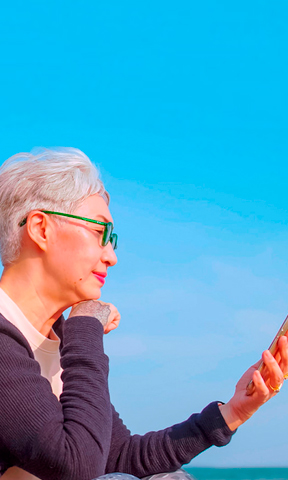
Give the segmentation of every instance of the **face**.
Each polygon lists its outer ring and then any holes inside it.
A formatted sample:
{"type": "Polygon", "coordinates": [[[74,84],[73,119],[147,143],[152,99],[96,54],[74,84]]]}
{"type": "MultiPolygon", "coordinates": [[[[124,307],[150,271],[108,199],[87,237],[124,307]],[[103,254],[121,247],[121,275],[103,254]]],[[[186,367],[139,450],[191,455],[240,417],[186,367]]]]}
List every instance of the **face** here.
{"type": "MultiPolygon", "coordinates": [[[[98,299],[101,294],[101,288],[105,282],[108,268],[116,264],[117,258],[110,242],[105,246],[102,246],[103,226],[76,219],[65,218],[59,225],[54,222],[51,214],[48,221],[53,222],[53,232],[47,253],[47,267],[57,285],[55,291],[59,291],[59,296],[65,303],[65,307],[70,306],[83,300],[98,299]]],[[[92,195],[86,199],[83,203],[73,214],[79,216],[106,222],[113,222],[109,209],[103,198],[98,195],[92,195]]]]}

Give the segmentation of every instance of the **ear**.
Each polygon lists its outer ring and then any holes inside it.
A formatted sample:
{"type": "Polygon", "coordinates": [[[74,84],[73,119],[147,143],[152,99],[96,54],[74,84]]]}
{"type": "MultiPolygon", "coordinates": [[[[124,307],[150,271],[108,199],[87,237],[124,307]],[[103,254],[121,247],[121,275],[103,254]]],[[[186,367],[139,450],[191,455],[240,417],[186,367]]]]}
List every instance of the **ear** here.
{"type": "Polygon", "coordinates": [[[51,229],[47,215],[40,211],[36,210],[29,213],[27,219],[26,225],[27,233],[31,241],[38,246],[40,250],[45,251],[47,250],[47,240],[49,236],[51,229]]]}

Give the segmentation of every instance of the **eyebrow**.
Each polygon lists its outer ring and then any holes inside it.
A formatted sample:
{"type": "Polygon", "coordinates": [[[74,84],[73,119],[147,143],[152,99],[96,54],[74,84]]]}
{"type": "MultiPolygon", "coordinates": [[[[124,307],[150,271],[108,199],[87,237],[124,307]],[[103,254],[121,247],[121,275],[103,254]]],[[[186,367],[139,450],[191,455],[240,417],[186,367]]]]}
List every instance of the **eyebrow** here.
{"type": "Polygon", "coordinates": [[[97,214],[95,220],[96,220],[100,219],[98,220],[103,221],[107,223],[112,222],[113,224],[113,221],[106,219],[108,218],[100,214],[97,214]]]}

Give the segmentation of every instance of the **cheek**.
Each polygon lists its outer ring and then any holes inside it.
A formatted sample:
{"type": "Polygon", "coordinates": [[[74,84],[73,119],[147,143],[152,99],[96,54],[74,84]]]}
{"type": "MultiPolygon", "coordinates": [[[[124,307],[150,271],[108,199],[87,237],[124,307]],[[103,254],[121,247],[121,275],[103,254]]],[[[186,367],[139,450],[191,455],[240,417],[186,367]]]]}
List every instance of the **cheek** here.
{"type": "Polygon", "coordinates": [[[95,233],[81,229],[74,229],[74,235],[70,236],[66,234],[62,240],[62,248],[58,248],[57,257],[64,271],[73,275],[73,280],[79,282],[83,282],[88,275],[96,268],[97,264],[101,261],[102,249],[99,243],[99,239],[95,233]]]}
{"type": "Polygon", "coordinates": [[[61,278],[62,283],[66,281],[71,282],[71,280],[76,281],[78,275],[78,278],[82,277],[81,272],[77,275],[77,270],[82,262],[79,257],[82,251],[79,247],[81,246],[77,241],[77,237],[67,235],[67,234],[60,231],[50,251],[49,262],[53,269],[56,277],[61,278]]]}
{"type": "Polygon", "coordinates": [[[71,305],[77,302],[93,298],[98,299],[101,294],[99,286],[92,273],[92,271],[97,269],[101,260],[101,255],[102,249],[98,246],[99,240],[92,235],[83,234],[80,232],[75,232],[75,227],[70,236],[65,231],[65,236],[62,231],[57,237],[56,241],[50,244],[50,248],[47,256],[45,259],[46,264],[45,267],[48,281],[51,282],[51,287],[57,291],[61,298],[61,300],[65,299],[66,303],[71,305]]]}
{"type": "Polygon", "coordinates": [[[77,279],[84,278],[84,272],[86,269],[90,271],[94,269],[101,258],[102,252],[99,235],[92,231],[86,228],[78,228],[74,225],[70,228],[66,225],[64,229],[57,232],[57,237],[51,246],[51,256],[54,260],[54,264],[61,266],[66,271],[72,271],[79,272],[77,279]]]}

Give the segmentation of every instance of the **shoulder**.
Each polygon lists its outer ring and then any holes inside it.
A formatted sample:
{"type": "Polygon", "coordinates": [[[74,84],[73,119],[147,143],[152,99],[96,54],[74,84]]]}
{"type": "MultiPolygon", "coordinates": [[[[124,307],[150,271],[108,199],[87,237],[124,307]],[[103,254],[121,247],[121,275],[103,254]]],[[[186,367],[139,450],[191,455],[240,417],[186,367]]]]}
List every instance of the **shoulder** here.
{"type": "Polygon", "coordinates": [[[10,350],[12,354],[14,350],[19,350],[19,348],[23,350],[23,353],[26,349],[26,356],[28,352],[30,357],[34,358],[34,356],[28,341],[24,336],[19,329],[10,322],[0,313],[0,346],[1,344],[0,353],[1,356],[1,349],[3,354],[3,347],[10,350]]]}

